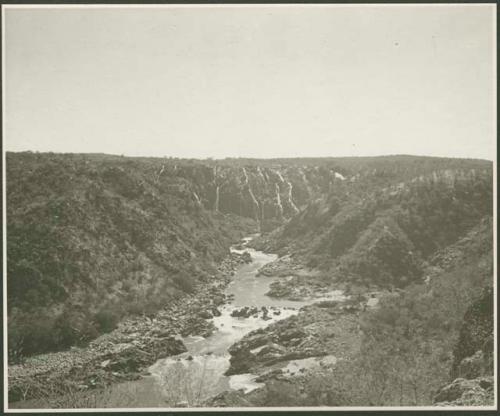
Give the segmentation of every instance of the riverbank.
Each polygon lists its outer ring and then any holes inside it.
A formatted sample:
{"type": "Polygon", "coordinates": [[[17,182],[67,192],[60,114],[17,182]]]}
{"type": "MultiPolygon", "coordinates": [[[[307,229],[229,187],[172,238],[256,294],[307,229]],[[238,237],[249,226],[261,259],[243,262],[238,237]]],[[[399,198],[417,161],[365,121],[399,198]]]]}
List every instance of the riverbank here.
{"type": "MultiPolygon", "coordinates": [[[[312,302],[300,308],[297,314],[260,329],[251,332],[230,347],[230,367],[225,375],[250,374],[255,375],[255,382],[261,385],[249,392],[242,391],[225,391],[205,403],[210,407],[249,407],[283,406],[279,399],[280,389],[293,390],[298,402],[310,400],[306,396],[311,392],[307,385],[313,380],[317,380],[318,373],[324,371],[331,372],[339,361],[348,362],[358,353],[361,343],[360,315],[368,309],[377,308],[379,298],[384,293],[369,291],[368,287],[357,293],[345,293],[336,282],[329,281],[316,270],[305,267],[289,256],[285,255],[263,266],[258,273],[259,279],[274,279],[267,294],[274,299],[312,302]]],[[[297,405],[289,402],[290,406],[297,405]]]]}
{"type": "Polygon", "coordinates": [[[248,255],[232,252],[220,265],[217,272],[209,282],[202,282],[195,288],[195,292],[176,300],[153,316],[145,316],[135,317],[122,321],[114,331],[103,335],[81,348],[74,347],[67,351],[39,355],[27,358],[23,364],[8,366],[9,404],[30,399],[43,399],[71,393],[100,389],[111,384],[138,379],[147,374],[146,369],[159,359],[184,352],[186,348],[180,337],[190,335],[207,336],[215,330],[210,318],[219,313],[217,308],[225,303],[224,290],[239,266],[249,261],[248,255]]]}
{"type": "MultiPolygon", "coordinates": [[[[122,322],[116,330],[95,340],[86,348],[34,357],[21,366],[14,366],[9,371],[11,396],[17,393],[23,402],[13,403],[13,407],[54,407],[55,400],[25,400],[57,397],[63,406],[72,397],[99,397],[99,407],[122,406],[117,397],[137,396],[128,407],[161,406],[180,406],[187,402],[190,407],[202,406],[204,402],[199,398],[184,398],[185,393],[176,391],[189,385],[201,395],[199,386],[214,386],[201,391],[209,406],[230,406],[229,398],[258,406],[266,405],[263,397],[274,382],[285,381],[301,387],[318,368],[331,367],[339,360],[348,359],[359,347],[358,315],[370,303],[367,297],[348,298],[331,284],[316,284],[321,277],[316,271],[307,269],[285,258],[244,249],[249,239],[245,239],[242,245],[233,247],[230,256],[222,263],[218,274],[208,283],[201,284],[194,294],[182,298],[152,317],[139,317],[122,322]],[[289,287],[299,287],[293,297],[286,291],[270,298],[273,285],[284,282],[289,287]],[[292,278],[302,279],[302,286],[289,279],[293,270],[292,278]],[[102,399],[103,394],[113,396],[111,401],[102,399]],[[134,393],[125,389],[142,389],[134,393]],[[157,390],[152,396],[147,390],[157,390]],[[151,385],[152,378],[158,380],[151,385]]],[[[77,407],[97,407],[87,405],[77,407]]]]}
{"type": "Polygon", "coordinates": [[[345,301],[322,301],[301,308],[298,314],[272,324],[266,328],[251,332],[230,348],[231,358],[231,366],[226,374],[241,374],[250,373],[256,375],[255,382],[263,384],[258,388],[245,394],[244,390],[223,392],[206,403],[208,407],[252,407],[273,406],[278,398],[273,390],[278,383],[289,389],[294,389],[298,395],[306,394],[308,381],[320,371],[333,369],[338,361],[349,361],[360,349],[361,334],[359,324],[359,313],[365,308],[365,302],[345,301]]]}

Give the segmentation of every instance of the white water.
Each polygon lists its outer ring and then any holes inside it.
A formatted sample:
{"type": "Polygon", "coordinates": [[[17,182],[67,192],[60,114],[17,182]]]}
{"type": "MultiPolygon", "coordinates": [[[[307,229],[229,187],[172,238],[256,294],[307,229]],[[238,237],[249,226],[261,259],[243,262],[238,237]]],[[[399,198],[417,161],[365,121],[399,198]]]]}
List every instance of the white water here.
{"type": "Polygon", "coordinates": [[[214,210],[217,212],[219,211],[219,186],[217,186],[216,189],[216,194],[214,210]]]}
{"type": "Polygon", "coordinates": [[[156,180],[156,181],[160,181],[159,180],[164,171],[165,167],[165,165],[162,165],[161,169],[158,174],[156,180]]]}
{"type": "Polygon", "coordinates": [[[337,172],[334,173],[335,178],[343,180],[347,179],[343,176],[343,175],[337,172]]]}
{"type": "Polygon", "coordinates": [[[303,170],[301,169],[299,169],[299,172],[303,180],[305,186],[307,190],[309,196],[312,196],[313,194],[311,188],[303,170]]]}
{"type": "Polygon", "coordinates": [[[250,196],[251,197],[254,204],[257,210],[257,214],[258,213],[260,206],[260,205],[253,193],[251,188],[249,184],[248,185],[248,189],[250,196]]]}
{"type": "Polygon", "coordinates": [[[283,183],[285,182],[283,177],[281,173],[279,172],[281,171],[276,170],[278,171],[275,171],[279,178],[282,184],[283,183]]]}
{"type": "Polygon", "coordinates": [[[245,180],[245,182],[243,183],[248,184],[249,181],[247,173],[245,167],[242,167],[243,172],[245,180]]]}
{"type": "MultiPolygon", "coordinates": [[[[133,383],[152,386],[148,391],[148,406],[164,406],[169,407],[188,406],[192,407],[200,405],[206,400],[224,391],[243,389],[246,393],[264,385],[255,381],[256,375],[250,374],[241,374],[230,376],[223,375],[230,367],[229,347],[254,330],[265,327],[275,322],[297,314],[302,306],[309,304],[320,299],[301,301],[271,298],[266,295],[271,283],[277,279],[256,275],[259,269],[267,263],[276,260],[278,256],[250,249],[239,250],[232,248],[232,252],[242,253],[247,250],[252,257],[253,262],[240,266],[224,293],[233,300],[219,308],[222,315],[211,319],[217,329],[210,337],[192,336],[184,337],[183,341],[189,351],[185,353],[159,360],[148,369],[152,376],[133,383]],[[260,308],[264,306],[268,308],[270,320],[263,320],[261,309],[257,315],[246,318],[231,316],[231,311],[246,306],[260,308]]],[[[317,361],[313,359],[308,361],[292,363],[284,371],[292,373],[304,368],[312,368],[317,361]]],[[[334,291],[323,299],[339,299],[343,294],[339,291],[334,291]]],[[[137,397],[137,407],[142,407],[141,397],[137,397]]],[[[245,238],[246,243],[251,238],[245,238]]]]}
{"type": "Polygon", "coordinates": [[[280,191],[279,186],[276,182],[275,184],[275,188],[277,203],[280,217],[281,216],[283,215],[283,207],[281,201],[280,191]]]}
{"type": "Polygon", "coordinates": [[[196,201],[199,205],[202,205],[201,201],[199,197],[196,193],[197,192],[193,192],[193,195],[196,201]]]}
{"type": "Polygon", "coordinates": [[[292,194],[293,184],[292,186],[291,182],[287,181],[288,191],[288,196],[289,202],[291,206],[294,210],[296,213],[300,210],[298,208],[293,201],[292,194]]]}
{"type": "Polygon", "coordinates": [[[257,172],[258,174],[264,182],[267,182],[266,178],[264,176],[260,167],[258,165],[257,168],[257,172]]]}

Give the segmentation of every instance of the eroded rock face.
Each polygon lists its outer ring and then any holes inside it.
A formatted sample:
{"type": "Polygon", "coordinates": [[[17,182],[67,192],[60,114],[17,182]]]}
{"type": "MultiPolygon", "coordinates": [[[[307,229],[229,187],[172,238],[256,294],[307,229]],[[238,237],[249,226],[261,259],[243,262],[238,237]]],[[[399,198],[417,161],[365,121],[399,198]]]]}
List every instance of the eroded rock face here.
{"type": "MultiPolygon", "coordinates": [[[[118,371],[126,373],[136,372],[151,362],[153,356],[157,359],[163,358],[171,355],[175,355],[188,351],[182,341],[172,336],[167,338],[159,338],[151,340],[148,344],[140,345],[131,344],[125,348],[118,354],[110,354],[106,357],[109,362],[103,367],[108,371],[118,371]]],[[[101,362],[101,367],[104,365],[101,362]]]]}
{"type": "Polygon", "coordinates": [[[471,305],[465,314],[458,341],[453,352],[454,356],[454,360],[451,374],[452,378],[462,377],[465,378],[473,378],[479,376],[493,374],[493,296],[492,287],[484,288],[482,295],[471,305]]]}
{"type": "Polygon", "coordinates": [[[457,371],[459,377],[467,379],[473,379],[482,375],[488,372],[488,361],[484,354],[482,350],[478,350],[474,355],[465,358],[461,361],[457,371]]]}
{"type": "Polygon", "coordinates": [[[494,399],[494,385],[493,372],[494,368],[493,353],[493,297],[492,288],[488,287],[484,289],[481,295],[469,308],[465,314],[458,341],[454,349],[454,360],[451,373],[453,382],[442,387],[435,396],[433,402],[439,406],[482,406],[493,405],[494,399]]]}
{"type": "Polygon", "coordinates": [[[318,170],[311,166],[260,166],[256,164],[233,166],[222,163],[212,166],[200,164],[187,166],[165,166],[162,176],[175,176],[184,179],[189,182],[199,204],[207,209],[249,217],[259,220],[264,228],[272,228],[293,215],[312,198],[316,197],[328,191],[333,183],[339,183],[343,180],[336,177],[327,169],[318,170]]]}
{"type": "Polygon", "coordinates": [[[269,276],[278,277],[293,276],[297,274],[297,270],[303,266],[294,263],[290,256],[286,255],[286,256],[281,257],[275,261],[268,263],[259,269],[257,276],[269,276]]]}
{"type": "Polygon", "coordinates": [[[455,379],[452,383],[441,388],[435,396],[433,401],[435,405],[442,406],[484,406],[493,405],[494,399],[494,382],[493,377],[480,377],[472,380],[468,380],[461,378],[455,379]]]}

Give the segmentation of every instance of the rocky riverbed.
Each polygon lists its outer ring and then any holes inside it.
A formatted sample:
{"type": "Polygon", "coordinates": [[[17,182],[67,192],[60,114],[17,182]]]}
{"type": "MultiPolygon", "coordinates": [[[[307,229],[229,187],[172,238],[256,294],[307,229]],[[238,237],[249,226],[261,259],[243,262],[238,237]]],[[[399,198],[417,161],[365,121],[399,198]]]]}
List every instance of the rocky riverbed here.
{"type": "Polygon", "coordinates": [[[246,373],[259,374],[261,381],[267,378],[270,374],[277,375],[276,369],[283,366],[276,364],[313,357],[319,357],[330,355],[340,358],[349,353],[350,349],[356,349],[358,337],[358,325],[357,314],[360,308],[346,305],[342,302],[332,301],[326,301],[303,307],[298,314],[277,322],[265,328],[254,331],[247,335],[229,349],[231,356],[231,366],[226,374],[237,374],[246,373]]]}
{"type": "Polygon", "coordinates": [[[318,369],[333,368],[338,360],[348,360],[359,348],[360,343],[359,314],[366,306],[367,301],[357,302],[348,300],[344,301],[323,301],[302,307],[298,314],[272,324],[265,328],[254,331],[248,334],[229,349],[231,356],[229,369],[226,374],[242,374],[251,373],[257,375],[254,382],[261,383],[261,387],[245,394],[244,390],[223,392],[209,401],[206,405],[219,407],[236,406],[265,406],[268,387],[277,381],[292,384],[299,390],[318,369]]]}
{"type": "Polygon", "coordinates": [[[9,366],[8,373],[9,402],[55,396],[72,391],[83,391],[103,387],[112,383],[137,379],[146,374],[149,366],[161,358],[186,352],[186,347],[180,338],[191,335],[209,336],[215,329],[210,319],[220,313],[218,308],[226,302],[224,290],[238,266],[251,261],[249,254],[232,252],[220,265],[217,273],[210,282],[200,283],[193,293],[176,300],[152,317],[143,316],[130,318],[121,322],[115,330],[96,339],[83,348],[74,347],[67,351],[39,355],[27,358],[23,364],[9,366]]]}
{"type": "MultiPolygon", "coordinates": [[[[180,406],[183,402],[182,394],[175,393],[178,383],[197,386],[206,371],[219,374],[202,383],[214,386],[212,396],[206,387],[207,406],[253,405],[261,406],[269,385],[276,381],[287,381],[299,386],[307,383],[308,377],[320,368],[331,367],[339,360],[348,359],[359,347],[360,337],[358,315],[368,307],[375,307],[374,298],[369,296],[345,297],[341,290],[333,290],[332,283],[325,282],[316,271],[307,269],[286,256],[279,258],[250,250],[253,255],[245,250],[248,239],[239,247],[233,247],[231,255],[221,264],[218,274],[208,283],[201,284],[194,293],[174,302],[154,316],[133,318],[122,322],[116,330],[93,341],[85,348],[74,348],[70,351],[32,357],[23,364],[9,368],[9,392],[11,401],[61,395],[70,392],[93,392],[111,384],[118,386],[132,382],[144,387],[150,372],[160,390],[154,397],[152,407],[160,400],[169,405],[180,406]],[[275,287],[284,287],[283,291],[276,294],[275,287]],[[172,375],[180,371],[177,378],[172,375]]],[[[190,406],[202,405],[201,401],[188,400],[190,406]]],[[[145,401],[139,397],[133,406],[139,406],[145,401]]]]}
{"type": "Polygon", "coordinates": [[[264,278],[269,277],[278,278],[270,284],[270,289],[266,294],[271,297],[276,298],[281,298],[295,301],[299,301],[312,299],[327,295],[330,292],[341,287],[338,283],[333,281],[330,277],[322,274],[317,270],[307,268],[287,254],[276,260],[265,265],[259,270],[258,275],[264,278]]]}

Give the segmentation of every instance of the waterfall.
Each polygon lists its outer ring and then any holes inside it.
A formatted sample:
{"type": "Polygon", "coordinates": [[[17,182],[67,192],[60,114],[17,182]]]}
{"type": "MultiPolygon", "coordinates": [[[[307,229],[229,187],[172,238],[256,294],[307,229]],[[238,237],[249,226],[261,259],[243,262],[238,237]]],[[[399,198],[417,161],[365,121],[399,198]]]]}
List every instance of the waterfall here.
{"type": "Polygon", "coordinates": [[[343,175],[337,172],[334,172],[334,174],[335,178],[339,179],[344,180],[346,179],[343,175]]]}
{"type": "Polygon", "coordinates": [[[254,195],[250,186],[248,186],[249,193],[251,197],[254,204],[255,206],[256,204],[257,208],[259,208],[259,204],[260,205],[254,195]]]}
{"type": "Polygon", "coordinates": [[[217,186],[216,189],[216,194],[214,210],[217,212],[219,212],[219,186],[217,186]]]}
{"type": "Polygon", "coordinates": [[[258,174],[262,179],[265,182],[267,182],[266,179],[263,174],[261,170],[260,166],[257,166],[257,170],[258,174]]]}
{"type": "Polygon", "coordinates": [[[283,183],[285,182],[283,177],[281,173],[279,171],[275,171],[279,178],[282,184],[283,183]]]}
{"type": "Polygon", "coordinates": [[[299,169],[299,171],[305,186],[309,195],[309,197],[313,197],[311,196],[313,195],[307,179],[303,170],[301,169],[299,169]]]}
{"type": "Polygon", "coordinates": [[[156,180],[156,182],[158,182],[161,176],[164,171],[165,167],[165,165],[162,165],[161,169],[158,174],[156,180]]]}
{"type": "Polygon", "coordinates": [[[248,175],[245,167],[242,167],[243,172],[244,176],[244,185],[247,185],[248,189],[248,191],[253,202],[253,203],[257,210],[256,213],[256,218],[258,221],[259,213],[261,209],[260,205],[252,191],[249,181],[248,175]]]}
{"type": "Polygon", "coordinates": [[[200,206],[202,205],[201,201],[199,197],[196,193],[197,192],[193,192],[193,195],[196,201],[200,206]]]}
{"type": "Polygon", "coordinates": [[[259,222],[259,230],[261,230],[261,222],[264,221],[265,218],[264,217],[265,213],[264,208],[264,204],[262,204],[261,207],[261,218],[259,222]]]}
{"type": "Polygon", "coordinates": [[[283,216],[283,207],[281,201],[280,191],[279,186],[276,182],[275,184],[275,187],[277,203],[280,217],[281,216],[283,216]]]}
{"type": "Polygon", "coordinates": [[[292,195],[292,191],[293,185],[290,183],[292,182],[287,181],[288,189],[288,199],[291,206],[295,212],[296,214],[299,210],[298,208],[293,201],[292,195]]]}

